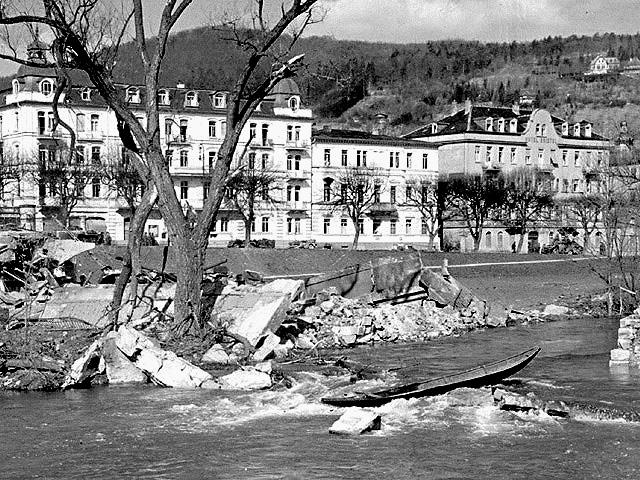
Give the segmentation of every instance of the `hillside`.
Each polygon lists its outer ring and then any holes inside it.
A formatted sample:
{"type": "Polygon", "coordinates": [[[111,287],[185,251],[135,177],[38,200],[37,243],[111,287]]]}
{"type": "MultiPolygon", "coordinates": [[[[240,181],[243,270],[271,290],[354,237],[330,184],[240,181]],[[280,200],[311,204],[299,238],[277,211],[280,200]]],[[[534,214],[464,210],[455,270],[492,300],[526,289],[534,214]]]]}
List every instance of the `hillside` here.
{"type": "MultiPolygon", "coordinates": [[[[388,133],[401,133],[456,109],[467,99],[499,105],[510,105],[524,93],[535,99],[536,104],[570,120],[588,118],[594,121],[597,130],[609,135],[615,133],[619,120],[627,119],[631,133],[640,132],[640,80],[622,77],[608,78],[606,82],[586,82],[572,78],[572,74],[587,71],[590,60],[597,54],[615,55],[623,62],[640,56],[640,35],[608,34],[590,36],[550,37],[529,42],[491,43],[458,40],[436,41],[417,44],[394,44],[358,41],[342,41],[327,37],[306,37],[299,40],[292,54],[305,53],[305,68],[300,72],[297,80],[308,104],[312,106],[318,123],[372,129],[376,114],[383,112],[388,115],[388,133]]],[[[193,87],[229,89],[238,72],[245,54],[229,41],[229,32],[207,27],[177,33],[171,37],[161,77],[162,83],[171,85],[181,81],[193,87]]],[[[132,43],[122,47],[114,74],[121,82],[142,83],[141,63],[132,43]]]]}

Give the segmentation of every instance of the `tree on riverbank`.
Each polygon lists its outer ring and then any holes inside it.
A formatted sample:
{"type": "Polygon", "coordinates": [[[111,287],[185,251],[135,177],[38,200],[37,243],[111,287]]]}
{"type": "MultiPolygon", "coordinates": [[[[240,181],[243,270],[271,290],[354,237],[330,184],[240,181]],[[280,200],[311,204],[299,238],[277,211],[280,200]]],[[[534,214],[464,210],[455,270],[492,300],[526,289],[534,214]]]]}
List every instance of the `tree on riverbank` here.
{"type": "MultiPolygon", "coordinates": [[[[56,123],[61,123],[57,111],[57,102],[61,94],[71,87],[70,70],[84,71],[94,87],[117,118],[119,135],[125,147],[133,152],[132,162],[150,194],[144,195],[131,223],[129,251],[135,251],[134,239],[140,237],[156,191],[159,199],[158,205],[167,228],[178,261],[174,327],[174,333],[197,332],[205,325],[200,310],[204,258],[210,230],[223,198],[227,178],[241,132],[257,106],[278,82],[294,75],[302,57],[288,58],[288,52],[306,26],[317,20],[312,9],[318,0],[290,0],[280,9],[261,0],[250,3],[251,15],[247,22],[229,21],[225,22],[229,48],[241,49],[244,65],[227,98],[227,129],[218,154],[218,160],[208,175],[209,191],[201,211],[193,218],[189,218],[178,198],[160,140],[160,119],[157,94],[169,35],[174,26],[192,4],[192,0],[166,0],[161,7],[156,36],[152,41],[147,40],[145,14],[142,0],[133,0],[131,8],[115,12],[110,3],[91,0],[44,0],[38,5],[4,4],[0,24],[6,27],[4,33],[5,47],[0,53],[0,57],[31,67],[53,69],[57,77],[53,108],[56,123]],[[144,73],[143,102],[135,108],[144,107],[147,125],[142,124],[114,81],[112,73],[121,40],[130,32],[133,36],[144,73]],[[19,57],[14,46],[24,44],[25,37],[40,42],[34,25],[44,28],[47,36],[52,38],[52,60],[19,57]],[[287,32],[291,32],[286,41],[279,39],[287,32]]],[[[68,128],[73,141],[69,150],[74,151],[75,134],[68,128]]]]}
{"type": "Polygon", "coordinates": [[[437,179],[430,176],[419,176],[407,180],[405,199],[405,203],[418,209],[422,218],[422,233],[428,235],[429,239],[429,244],[432,249],[435,245],[435,238],[437,234],[438,222],[438,186],[437,179]]]}

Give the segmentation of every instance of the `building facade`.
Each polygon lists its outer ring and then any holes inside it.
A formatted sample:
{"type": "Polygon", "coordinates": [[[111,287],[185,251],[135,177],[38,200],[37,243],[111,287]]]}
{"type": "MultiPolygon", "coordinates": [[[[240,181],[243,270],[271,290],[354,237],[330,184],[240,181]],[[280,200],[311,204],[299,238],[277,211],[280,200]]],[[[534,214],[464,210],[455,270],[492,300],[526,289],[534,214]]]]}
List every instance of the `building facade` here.
{"type": "Polygon", "coordinates": [[[373,204],[368,208],[358,227],[360,231],[359,244],[365,248],[386,248],[411,245],[415,247],[433,249],[440,248],[437,239],[429,235],[437,229],[432,220],[436,215],[424,215],[416,205],[416,190],[427,181],[437,186],[438,162],[438,148],[422,142],[351,130],[323,129],[315,132],[313,136],[312,161],[312,191],[311,226],[314,237],[322,242],[343,246],[350,245],[354,237],[356,227],[343,208],[332,204],[332,196],[349,169],[367,166],[376,178],[377,188],[373,204]]]}
{"type": "MultiPolygon", "coordinates": [[[[473,106],[469,101],[463,110],[406,134],[406,138],[424,142],[439,149],[439,173],[445,177],[465,174],[476,175],[496,175],[501,172],[508,172],[517,168],[534,168],[547,177],[558,199],[569,196],[597,192],[601,187],[589,173],[596,167],[603,166],[608,162],[610,141],[594,132],[591,123],[585,121],[570,123],[552,115],[544,109],[522,110],[517,106],[510,108],[473,106]]],[[[527,242],[533,251],[552,242],[561,227],[574,224],[562,210],[551,212],[550,217],[527,234],[527,242]]],[[[509,251],[518,239],[516,235],[508,234],[499,221],[487,225],[480,248],[487,251],[509,251]]],[[[452,222],[445,226],[444,235],[465,250],[473,249],[473,242],[465,229],[452,222]]]]}

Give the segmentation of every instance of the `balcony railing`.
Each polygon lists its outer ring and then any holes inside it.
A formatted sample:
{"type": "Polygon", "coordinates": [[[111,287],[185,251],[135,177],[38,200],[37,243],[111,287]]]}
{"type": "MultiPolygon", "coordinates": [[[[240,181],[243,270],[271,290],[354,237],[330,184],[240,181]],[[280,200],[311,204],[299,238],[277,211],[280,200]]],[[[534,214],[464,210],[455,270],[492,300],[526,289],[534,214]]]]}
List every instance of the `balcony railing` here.
{"type": "Polygon", "coordinates": [[[309,171],[301,170],[286,170],[284,173],[288,180],[297,180],[306,179],[310,177],[310,173],[309,171]]]}
{"type": "Polygon", "coordinates": [[[166,143],[169,144],[188,144],[192,142],[192,137],[187,135],[183,135],[177,134],[179,135],[172,135],[166,136],[166,143]]]}
{"type": "Polygon", "coordinates": [[[101,131],[78,131],[77,134],[78,140],[87,141],[102,141],[103,139],[103,132],[101,131]]]}
{"type": "Polygon", "coordinates": [[[304,149],[309,147],[309,141],[307,140],[286,140],[285,145],[286,148],[293,149],[304,149]]]}
{"type": "Polygon", "coordinates": [[[268,138],[264,139],[260,138],[253,138],[250,143],[250,147],[255,148],[272,148],[274,144],[274,143],[273,139],[268,138]]]}
{"type": "Polygon", "coordinates": [[[305,211],[309,210],[310,206],[310,202],[308,201],[287,201],[285,205],[286,205],[286,208],[290,211],[305,211]]]}

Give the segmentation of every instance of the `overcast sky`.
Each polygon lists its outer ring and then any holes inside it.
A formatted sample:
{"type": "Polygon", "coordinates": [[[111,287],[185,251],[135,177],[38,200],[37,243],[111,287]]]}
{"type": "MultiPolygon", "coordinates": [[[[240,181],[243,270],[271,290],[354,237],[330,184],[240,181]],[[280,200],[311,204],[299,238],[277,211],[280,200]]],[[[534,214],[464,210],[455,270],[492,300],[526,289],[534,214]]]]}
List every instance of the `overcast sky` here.
{"type": "MultiPolygon", "coordinates": [[[[340,39],[393,42],[405,43],[454,38],[485,41],[522,41],[551,36],[590,35],[598,32],[635,33],[640,32],[640,0],[319,0],[326,13],[324,21],[309,28],[308,35],[327,35],[340,39]]],[[[180,30],[204,25],[218,18],[222,10],[232,10],[235,17],[241,15],[248,0],[195,0],[176,28],[180,30]]],[[[143,0],[147,13],[148,34],[152,33],[157,24],[161,0],[143,0]]],[[[17,68],[12,65],[0,65],[0,74],[11,74],[17,68]]],[[[129,0],[103,0],[117,5],[129,4],[129,0]]]]}

